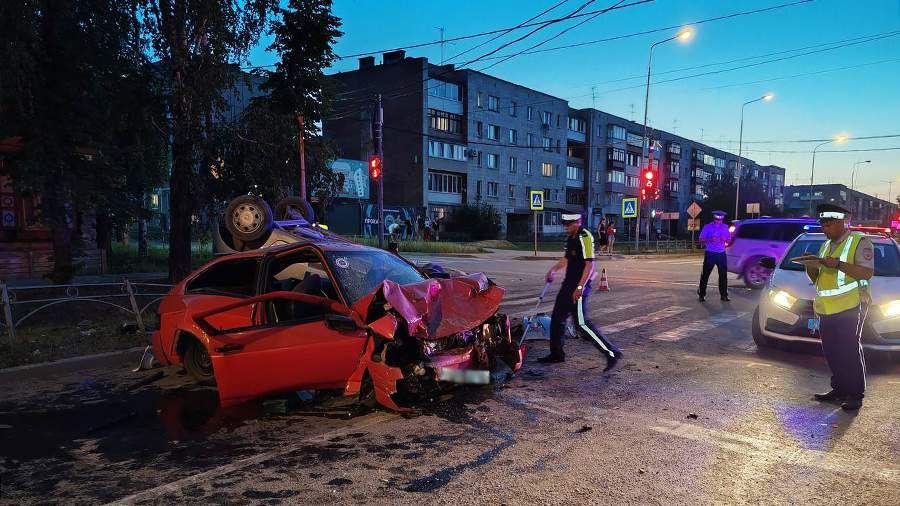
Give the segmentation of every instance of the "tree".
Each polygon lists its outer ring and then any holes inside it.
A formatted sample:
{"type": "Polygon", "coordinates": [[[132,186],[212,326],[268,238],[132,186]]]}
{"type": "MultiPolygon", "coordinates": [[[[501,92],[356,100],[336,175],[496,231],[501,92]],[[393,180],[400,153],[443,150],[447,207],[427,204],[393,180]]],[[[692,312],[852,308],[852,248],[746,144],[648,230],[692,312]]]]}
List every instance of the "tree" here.
{"type": "MultiPolygon", "coordinates": [[[[721,179],[710,178],[704,185],[704,192],[706,196],[701,205],[703,210],[699,217],[704,221],[711,221],[711,213],[716,210],[722,210],[728,213],[731,220],[738,217],[732,216],[735,206],[736,183],[730,173],[721,179]]],[[[760,215],[779,216],[783,213],[774,203],[774,199],[766,193],[765,188],[756,180],[746,174],[741,180],[739,209],[743,218],[746,214],[746,203],[760,203],[760,215]]]]}
{"type": "Polygon", "coordinates": [[[140,0],[139,16],[155,57],[160,60],[165,71],[169,98],[169,119],[166,129],[172,140],[172,165],[170,178],[171,212],[169,263],[169,278],[177,282],[189,273],[191,265],[191,220],[199,206],[198,196],[203,194],[193,187],[202,181],[195,175],[200,165],[204,136],[218,119],[224,105],[223,93],[232,86],[238,76],[233,64],[246,62],[249,49],[257,42],[269,12],[275,11],[277,0],[140,0]]]}
{"type": "Polygon", "coordinates": [[[446,226],[448,232],[465,236],[472,240],[490,240],[497,239],[501,229],[502,217],[496,208],[485,202],[480,201],[472,205],[464,205],[456,209],[450,216],[446,226]]]}
{"type": "MultiPolygon", "coordinates": [[[[132,0],[37,1],[3,2],[0,8],[0,87],[0,137],[20,136],[24,149],[10,166],[17,190],[40,195],[41,215],[51,230],[55,265],[50,276],[55,282],[67,282],[75,272],[73,245],[78,246],[73,226],[84,213],[93,212],[100,206],[116,207],[109,196],[127,195],[130,184],[139,192],[154,178],[143,173],[146,159],[126,167],[116,164],[136,143],[122,142],[123,120],[146,107],[135,97],[145,97],[146,80],[139,74],[146,69],[132,0]]],[[[136,138],[147,139],[142,131],[136,138]]]]}

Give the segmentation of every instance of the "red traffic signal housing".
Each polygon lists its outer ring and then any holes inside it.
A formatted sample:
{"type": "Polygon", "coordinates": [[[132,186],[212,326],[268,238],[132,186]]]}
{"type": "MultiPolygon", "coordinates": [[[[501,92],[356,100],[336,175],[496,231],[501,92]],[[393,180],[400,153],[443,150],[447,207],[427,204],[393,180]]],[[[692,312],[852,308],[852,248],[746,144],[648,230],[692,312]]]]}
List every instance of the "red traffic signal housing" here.
{"type": "Polygon", "coordinates": [[[371,155],[368,162],[370,178],[373,180],[376,180],[380,178],[382,174],[382,163],[381,158],[377,155],[371,155]]]}

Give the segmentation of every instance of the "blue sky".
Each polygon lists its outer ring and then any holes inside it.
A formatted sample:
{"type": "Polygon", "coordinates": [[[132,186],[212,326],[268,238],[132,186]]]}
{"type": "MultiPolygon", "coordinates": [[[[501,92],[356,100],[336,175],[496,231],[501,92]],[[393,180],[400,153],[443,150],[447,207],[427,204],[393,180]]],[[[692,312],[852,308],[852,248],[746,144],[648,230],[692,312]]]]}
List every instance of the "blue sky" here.
{"type": "MultiPolygon", "coordinates": [[[[751,67],[651,86],[649,113],[652,126],[736,152],[741,104],[770,91],[776,94],[775,101],[750,104],[745,110],[744,153],[760,163],[787,167],[787,184],[808,184],[813,144],[788,142],[753,144],[746,141],[818,139],[841,133],[857,136],[900,134],[900,33],[882,39],[751,67]]],[[[660,80],[725,69],[824,48],[817,45],[900,31],[900,0],[818,0],[769,12],[700,24],[689,43],[670,42],[655,49],[653,71],[660,80]],[[753,57],[736,63],[668,73],[663,72],[753,57]]],[[[549,52],[519,56],[484,72],[569,100],[573,107],[592,107],[635,120],[642,120],[648,47],[667,36],[665,32],[549,52]]],[[[440,39],[438,27],[444,27],[446,38],[513,26],[554,5],[560,0],[428,1],[335,0],[333,13],[342,19],[344,35],[334,49],[340,56],[407,45],[440,39]]],[[[733,1],[717,0],[659,0],[604,14],[547,43],[544,48],[622,35],[791,2],[787,0],[733,1]]],[[[850,171],[855,161],[872,160],[856,170],[856,188],[885,199],[892,179],[892,201],[900,192],[900,150],[863,152],[826,153],[830,149],[900,148],[900,138],[856,140],[820,148],[816,158],[816,182],[850,183],[850,171]]],[[[498,53],[505,54],[524,49],[579,21],[555,24],[498,53]]],[[[444,55],[450,57],[486,39],[474,39],[445,44],[444,55]]],[[[424,56],[438,64],[442,49],[437,45],[407,51],[408,56],[424,56]]],[[[250,55],[253,65],[271,64],[276,57],[264,51],[265,41],[250,55]]],[[[541,19],[560,17],[582,5],[585,0],[570,0],[541,19]]],[[[453,61],[463,62],[513,38],[511,34],[453,61]]],[[[356,57],[338,61],[330,71],[352,70],[357,64],[356,57]]],[[[586,11],[613,5],[614,0],[597,0],[586,11]]],[[[472,64],[477,71],[495,60],[472,64]]]]}

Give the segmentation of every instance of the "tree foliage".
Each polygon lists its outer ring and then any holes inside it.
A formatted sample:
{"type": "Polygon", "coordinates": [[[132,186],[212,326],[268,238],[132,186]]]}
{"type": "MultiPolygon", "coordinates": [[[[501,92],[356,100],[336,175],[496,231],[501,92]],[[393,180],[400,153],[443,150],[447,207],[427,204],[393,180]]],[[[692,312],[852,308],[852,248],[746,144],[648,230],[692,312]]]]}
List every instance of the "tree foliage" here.
{"type": "MultiPolygon", "coordinates": [[[[736,183],[733,177],[727,174],[721,179],[710,178],[703,187],[706,197],[701,204],[703,210],[699,218],[704,221],[711,221],[711,213],[716,210],[722,210],[728,213],[728,220],[735,219],[733,215],[735,206],[736,183]]],[[[746,175],[741,178],[740,195],[740,214],[742,218],[746,216],[746,203],[760,203],[760,215],[779,216],[784,212],[776,206],[772,197],[766,193],[765,188],[759,181],[746,175]]]]}
{"type": "Polygon", "coordinates": [[[446,225],[447,232],[462,235],[467,234],[471,240],[492,240],[498,238],[501,230],[502,217],[497,209],[485,202],[480,201],[472,205],[464,205],[456,209],[450,216],[446,225]]]}

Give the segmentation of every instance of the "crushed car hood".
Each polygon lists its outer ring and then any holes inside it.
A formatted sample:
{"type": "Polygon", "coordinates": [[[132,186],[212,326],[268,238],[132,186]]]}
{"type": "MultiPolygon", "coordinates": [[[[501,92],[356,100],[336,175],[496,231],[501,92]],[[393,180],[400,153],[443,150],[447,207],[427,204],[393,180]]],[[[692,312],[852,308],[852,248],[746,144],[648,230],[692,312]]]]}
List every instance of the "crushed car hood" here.
{"type": "Polygon", "coordinates": [[[492,283],[482,272],[465,276],[446,279],[429,279],[419,283],[400,285],[387,279],[379,286],[354,304],[353,309],[369,323],[372,306],[382,300],[386,301],[397,314],[406,322],[408,335],[424,339],[439,339],[476,327],[496,313],[504,294],[505,290],[492,283]]]}

